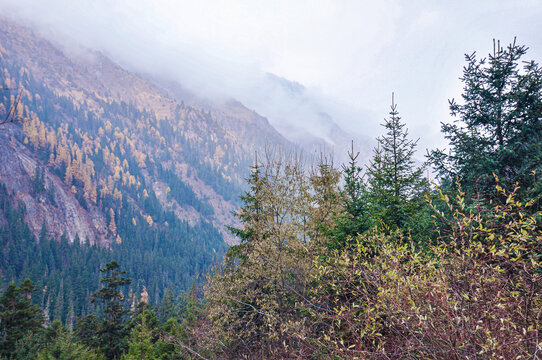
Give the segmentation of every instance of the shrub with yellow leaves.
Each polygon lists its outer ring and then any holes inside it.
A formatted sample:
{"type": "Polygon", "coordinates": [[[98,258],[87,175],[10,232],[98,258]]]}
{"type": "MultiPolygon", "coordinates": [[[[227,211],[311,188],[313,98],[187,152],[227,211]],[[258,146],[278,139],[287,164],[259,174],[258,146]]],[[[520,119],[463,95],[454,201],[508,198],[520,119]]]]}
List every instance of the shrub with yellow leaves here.
{"type": "Polygon", "coordinates": [[[540,223],[542,214],[529,212],[532,202],[523,203],[516,200],[517,187],[510,193],[497,184],[494,200],[475,201],[469,206],[460,190],[454,198],[441,193],[442,211],[432,204],[438,239],[431,239],[432,244],[420,250],[398,232],[388,235],[373,233],[360,237],[355,245],[315,260],[316,271],[311,295],[304,305],[310,323],[295,335],[302,343],[295,355],[300,358],[381,359],[428,358],[433,359],[530,359],[540,357],[542,352],[540,333],[542,325],[542,235],[540,223]]]}

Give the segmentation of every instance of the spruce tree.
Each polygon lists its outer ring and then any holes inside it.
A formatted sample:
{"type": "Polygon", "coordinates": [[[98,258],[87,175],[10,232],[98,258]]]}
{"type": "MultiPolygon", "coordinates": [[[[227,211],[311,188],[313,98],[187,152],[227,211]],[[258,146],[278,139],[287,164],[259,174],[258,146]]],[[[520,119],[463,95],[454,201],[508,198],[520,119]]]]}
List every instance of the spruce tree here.
{"type": "Polygon", "coordinates": [[[176,303],[175,298],[172,286],[166,290],[162,299],[157,313],[160,324],[165,324],[168,319],[178,317],[179,309],[176,303]]]}
{"type": "MultiPolygon", "coordinates": [[[[104,358],[102,354],[97,353],[95,349],[86,348],[75,340],[71,332],[64,328],[60,320],[54,320],[50,327],[46,329],[44,337],[46,344],[42,350],[38,354],[37,359],[40,360],[75,359],[80,360],[103,360],[104,358]]],[[[34,353],[33,359],[36,358],[34,353]]]]}
{"type": "Polygon", "coordinates": [[[146,309],[139,314],[135,320],[135,325],[131,331],[129,345],[127,352],[120,358],[123,360],[132,360],[145,359],[150,360],[155,359],[159,359],[157,348],[155,344],[156,337],[153,333],[153,329],[157,328],[157,320],[155,314],[150,310],[146,309]]]}
{"type": "Polygon", "coordinates": [[[256,155],[254,164],[251,169],[251,173],[247,181],[249,188],[240,198],[243,204],[236,214],[235,214],[239,221],[243,224],[242,228],[232,226],[228,226],[229,231],[240,239],[240,245],[231,246],[225,255],[225,259],[233,259],[239,257],[241,261],[246,258],[243,254],[248,251],[247,247],[250,247],[252,241],[258,233],[261,237],[260,230],[260,226],[263,215],[263,203],[264,190],[268,184],[268,181],[262,172],[263,170],[256,155]]]}
{"type": "Polygon", "coordinates": [[[131,279],[122,276],[127,272],[119,270],[119,265],[116,261],[112,261],[99,271],[107,275],[100,282],[106,285],[92,295],[91,302],[100,301],[105,305],[104,318],[98,327],[97,332],[97,340],[100,347],[107,359],[118,359],[127,347],[127,337],[129,333],[128,322],[126,318],[130,311],[125,308],[125,298],[121,291],[122,287],[131,283],[131,279]]]}
{"type": "Polygon", "coordinates": [[[31,281],[27,279],[17,288],[14,283],[9,285],[0,298],[0,356],[7,358],[11,358],[17,349],[17,342],[26,336],[37,333],[41,329],[43,321],[43,316],[41,310],[38,306],[31,303],[31,294],[35,290],[31,281]]]}
{"type": "Polygon", "coordinates": [[[74,334],[78,341],[87,347],[96,349],[100,347],[101,338],[98,330],[100,326],[100,322],[99,318],[95,315],[88,315],[86,316],[82,316],[78,318],[75,325],[74,334]]]}
{"type": "Polygon", "coordinates": [[[471,194],[478,190],[483,195],[492,194],[496,175],[501,183],[510,188],[517,182],[523,195],[529,194],[530,198],[539,198],[542,191],[539,179],[542,168],[542,68],[534,61],[522,62],[522,57],[526,54],[528,47],[517,45],[515,41],[504,49],[499,42],[493,43],[493,52],[486,58],[477,59],[476,52],[466,56],[467,64],[464,68],[461,80],[464,84],[462,103],[450,100],[451,115],[456,118],[453,123],[442,123],[442,130],[451,145],[449,151],[437,150],[430,152],[429,157],[445,185],[453,186],[457,178],[462,184],[462,188],[471,194]]]}
{"type": "Polygon", "coordinates": [[[408,131],[400,118],[392,93],[392,101],[389,119],[385,119],[383,126],[386,130],[385,134],[377,139],[378,144],[374,151],[374,155],[367,169],[369,188],[368,196],[371,206],[372,213],[377,223],[383,225],[390,230],[405,228],[413,215],[419,210],[423,203],[423,194],[427,189],[427,181],[423,176],[424,166],[416,166],[413,158],[417,142],[408,138],[408,131]]]}
{"type": "Polygon", "coordinates": [[[364,179],[363,169],[358,162],[359,152],[354,152],[354,145],[352,141],[352,150],[348,152],[349,160],[348,164],[342,164],[342,175],[344,183],[339,192],[339,205],[340,210],[336,213],[330,229],[327,234],[329,248],[338,250],[354,243],[358,235],[362,234],[368,230],[370,226],[369,219],[369,210],[367,200],[367,188],[364,179]]]}

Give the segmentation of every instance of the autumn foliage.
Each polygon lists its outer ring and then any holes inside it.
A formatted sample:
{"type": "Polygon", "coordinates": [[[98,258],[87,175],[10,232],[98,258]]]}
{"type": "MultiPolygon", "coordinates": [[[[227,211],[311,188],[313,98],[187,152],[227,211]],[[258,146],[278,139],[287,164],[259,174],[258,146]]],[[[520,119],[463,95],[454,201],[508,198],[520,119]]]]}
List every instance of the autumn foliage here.
{"type": "Polygon", "coordinates": [[[336,252],[325,260],[319,258],[315,260],[316,271],[313,276],[316,284],[307,307],[314,325],[305,328],[310,330],[299,335],[304,343],[297,352],[301,358],[323,356],[327,358],[393,359],[412,358],[453,359],[534,359],[540,350],[539,336],[542,311],[541,243],[540,213],[528,215],[528,205],[515,200],[515,192],[507,193],[503,188],[497,187],[501,201],[467,206],[461,192],[453,200],[442,194],[445,211],[435,210],[434,217],[440,242],[423,250],[418,250],[412,241],[398,233],[387,236],[374,233],[359,238],[357,244],[351,248],[336,252]]]}
{"type": "MultiPolygon", "coordinates": [[[[415,240],[404,229],[390,233],[375,228],[357,236],[354,242],[344,248],[325,250],[325,242],[301,242],[301,232],[274,248],[271,241],[281,229],[303,229],[322,208],[314,202],[304,202],[305,217],[296,218],[284,213],[285,224],[277,224],[280,206],[268,193],[267,198],[251,198],[244,214],[251,211],[251,228],[245,226],[244,233],[250,238],[230,250],[225,264],[211,279],[206,308],[211,329],[204,345],[213,347],[218,358],[402,359],[407,358],[456,359],[531,359],[541,350],[539,337],[542,311],[542,233],[540,225],[542,214],[531,209],[532,202],[523,202],[517,199],[517,188],[509,192],[498,184],[492,196],[468,200],[460,189],[453,197],[437,189],[426,200],[433,226],[430,237],[415,240]]],[[[252,195],[264,194],[279,178],[262,180],[261,173],[252,177],[261,186],[252,195]]],[[[302,184],[311,184],[300,176],[297,183],[291,178],[289,201],[293,201],[302,184]]],[[[326,226],[333,226],[333,220],[329,220],[326,226]]]]}

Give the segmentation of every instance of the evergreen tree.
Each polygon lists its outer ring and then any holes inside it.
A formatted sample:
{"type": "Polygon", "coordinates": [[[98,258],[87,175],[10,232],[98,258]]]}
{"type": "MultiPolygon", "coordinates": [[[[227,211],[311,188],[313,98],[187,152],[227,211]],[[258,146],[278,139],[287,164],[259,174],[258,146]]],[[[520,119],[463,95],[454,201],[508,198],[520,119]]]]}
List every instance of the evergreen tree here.
{"type": "Polygon", "coordinates": [[[369,188],[369,197],[372,209],[372,214],[376,221],[381,223],[390,230],[404,228],[414,214],[419,210],[423,203],[423,194],[427,189],[427,181],[423,176],[424,166],[416,167],[413,158],[417,142],[409,139],[407,130],[401,120],[392,93],[392,100],[390,116],[382,126],[386,129],[386,133],[381,137],[377,138],[378,145],[374,150],[374,155],[367,169],[369,188]]]}
{"type": "Polygon", "coordinates": [[[190,329],[195,327],[203,309],[202,305],[203,301],[198,298],[196,283],[194,282],[192,287],[189,292],[185,292],[183,295],[183,309],[181,317],[181,322],[184,329],[190,329]]]}
{"type": "Polygon", "coordinates": [[[125,298],[121,291],[122,287],[131,283],[131,279],[121,276],[127,272],[119,270],[119,264],[115,261],[106,264],[105,268],[99,270],[108,276],[101,279],[101,283],[106,285],[92,295],[92,302],[100,301],[105,305],[104,318],[97,330],[97,339],[100,347],[107,359],[118,359],[126,348],[127,346],[126,338],[129,333],[128,323],[126,317],[129,313],[124,304],[125,298]]]}
{"type": "Polygon", "coordinates": [[[165,324],[168,319],[177,317],[179,310],[176,304],[172,286],[165,291],[165,292],[157,312],[158,315],[158,319],[161,324],[165,324]]]}
{"type": "Polygon", "coordinates": [[[235,216],[244,224],[243,228],[239,228],[230,226],[228,228],[233,235],[239,237],[240,241],[240,245],[230,247],[225,257],[231,256],[235,256],[235,254],[240,253],[241,248],[248,246],[255,235],[258,231],[257,225],[260,221],[263,214],[262,201],[264,190],[269,183],[262,173],[262,169],[256,156],[254,165],[251,169],[251,173],[247,181],[249,188],[240,198],[244,205],[239,210],[235,216]]]}
{"type": "Polygon", "coordinates": [[[32,179],[31,190],[31,196],[35,196],[45,191],[45,172],[44,168],[38,167],[36,167],[35,172],[35,173],[32,179]]]}
{"type": "Polygon", "coordinates": [[[46,330],[45,337],[46,344],[37,357],[38,360],[55,360],[59,359],[74,360],[99,360],[104,359],[103,355],[99,354],[94,350],[86,348],[82,345],[76,342],[71,333],[67,331],[59,320],[55,320],[51,325],[51,327],[46,330]]]}
{"type": "Polygon", "coordinates": [[[309,207],[305,209],[306,217],[304,220],[308,229],[309,239],[302,239],[310,244],[310,248],[319,254],[325,254],[329,248],[335,246],[334,241],[343,241],[334,237],[330,238],[329,235],[333,230],[336,227],[333,220],[341,211],[341,195],[339,189],[339,185],[341,173],[333,165],[329,160],[322,156],[319,163],[311,172],[309,179],[312,195],[310,201],[304,204],[309,207]]]}
{"type": "Polygon", "coordinates": [[[145,310],[139,315],[138,315],[136,320],[137,324],[131,331],[129,345],[127,353],[120,358],[123,360],[130,360],[147,359],[145,360],[159,359],[157,348],[154,343],[155,337],[153,334],[153,329],[155,329],[157,325],[157,319],[153,312],[149,310],[145,310]]]}
{"type": "Polygon", "coordinates": [[[500,183],[511,188],[518,181],[523,194],[530,193],[529,198],[539,199],[542,189],[539,179],[542,163],[542,69],[535,61],[522,62],[521,58],[527,53],[527,47],[516,45],[515,41],[505,48],[494,42],[493,53],[486,58],[478,59],[475,53],[466,56],[467,64],[464,68],[461,80],[464,84],[463,103],[459,103],[452,99],[450,103],[451,115],[456,118],[455,122],[442,124],[442,130],[450,144],[450,151],[436,150],[430,153],[429,157],[445,184],[453,187],[457,178],[463,183],[463,189],[472,194],[477,190],[485,194],[493,193],[492,189],[495,184],[494,174],[498,176],[500,183]]]}
{"type": "MultiPolygon", "coordinates": [[[[327,232],[328,240],[328,247],[332,249],[341,249],[349,245],[354,244],[358,235],[362,234],[370,228],[369,211],[367,200],[367,189],[362,172],[362,168],[358,163],[359,152],[354,152],[354,145],[352,141],[352,150],[348,152],[349,160],[348,164],[342,164],[342,175],[344,184],[339,194],[340,211],[335,216],[332,228],[327,232]]],[[[334,188],[338,184],[334,184],[334,188]]]]}
{"type": "Polygon", "coordinates": [[[53,319],[63,320],[62,319],[62,318],[64,307],[64,282],[61,278],[58,294],[57,294],[53,312],[53,319]]]}
{"type": "Polygon", "coordinates": [[[0,298],[0,355],[7,358],[11,358],[16,350],[16,343],[28,335],[37,333],[41,328],[43,321],[43,316],[41,310],[38,306],[31,303],[31,293],[35,290],[31,281],[27,278],[18,288],[13,283],[8,286],[0,298]]]}
{"type": "Polygon", "coordinates": [[[100,345],[100,341],[98,329],[100,325],[100,321],[96,315],[88,315],[86,316],[82,316],[77,319],[74,331],[74,334],[78,341],[84,345],[90,348],[98,348],[100,345]]]}

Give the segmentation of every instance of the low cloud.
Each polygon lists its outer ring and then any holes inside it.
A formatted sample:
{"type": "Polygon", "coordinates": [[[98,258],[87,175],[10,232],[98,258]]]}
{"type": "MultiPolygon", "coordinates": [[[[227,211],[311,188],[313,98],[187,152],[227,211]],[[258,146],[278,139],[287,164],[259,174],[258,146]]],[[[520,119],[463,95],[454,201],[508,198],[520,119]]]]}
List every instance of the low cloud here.
{"type": "Polygon", "coordinates": [[[542,8],[539,0],[498,3],[492,1],[440,3],[418,0],[406,4],[397,0],[373,2],[323,0],[319,1],[197,1],[104,0],[84,1],[60,0],[0,0],[0,11],[6,16],[30,25],[43,35],[64,47],[65,51],[89,48],[101,51],[129,70],[164,79],[174,80],[199,96],[217,99],[233,97],[265,116],[280,130],[302,129],[332,142],[330,130],[321,115],[326,113],[347,132],[356,132],[372,137],[382,132],[379,125],[388,112],[391,92],[395,91],[400,113],[414,137],[421,137],[420,148],[433,147],[444,142],[439,132],[440,122],[449,120],[447,99],[460,96],[461,87],[458,78],[464,63],[463,54],[477,50],[482,54],[489,52],[492,38],[500,38],[505,44],[517,35],[520,42],[532,47],[528,58],[540,59],[542,44],[540,37],[542,8]],[[292,92],[287,82],[281,84],[280,78],[297,81],[304,85],[301,93],[292,92]]]}

